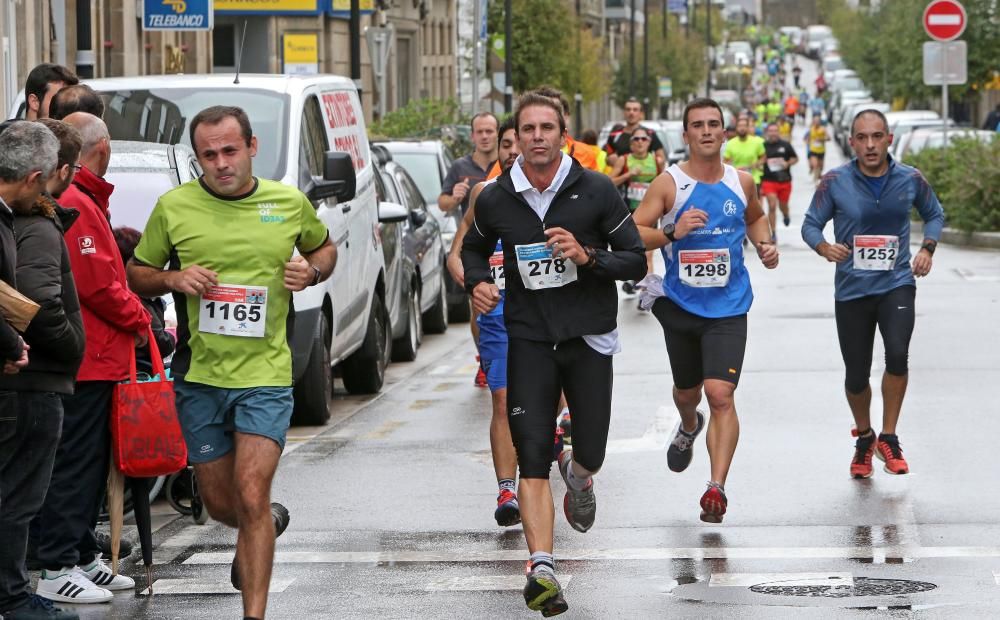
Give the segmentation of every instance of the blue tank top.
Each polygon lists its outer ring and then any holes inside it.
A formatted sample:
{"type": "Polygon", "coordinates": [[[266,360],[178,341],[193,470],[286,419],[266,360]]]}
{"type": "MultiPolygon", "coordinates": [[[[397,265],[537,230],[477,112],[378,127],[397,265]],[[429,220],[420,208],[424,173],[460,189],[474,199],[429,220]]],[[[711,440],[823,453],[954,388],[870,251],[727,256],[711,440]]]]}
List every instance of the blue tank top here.
{"type": "Polygon", "coordinates": [[[687,175],[675,164],[665,171],[674,178],[677,192],[674,204],[661,220],[661,226],[675,221],[687,210],[696,207],[708,213],[709,219],[705,227],[691,232],[683,238],[662,248],[666,269],[663,281],[663,289],[666,296],[686,311],[705,318],[719,318],[746,314],[752,304],[753,296],[748,273],[744,264],[743,241],[746,235],[745,212],[748,203],[735,168],[726,164],[723,178],[719,183],[709,184],[696,181],[687,175]]]}

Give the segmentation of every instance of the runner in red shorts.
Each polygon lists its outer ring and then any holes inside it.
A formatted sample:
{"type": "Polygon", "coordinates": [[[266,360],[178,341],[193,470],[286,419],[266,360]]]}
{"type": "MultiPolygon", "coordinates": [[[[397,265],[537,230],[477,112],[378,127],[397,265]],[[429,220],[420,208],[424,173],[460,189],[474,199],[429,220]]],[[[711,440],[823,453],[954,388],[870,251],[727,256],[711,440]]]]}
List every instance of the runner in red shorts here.
{"type": "Polygon", "coordinates": [[[783,217],[783,222],[786,227],[790,225],[789,199],[791,194],[792,184],[790,168],[799,160],[790,142],[780,139],[778,126],[774,123],[769,123],[765,131],[765,155],[766,159],[761,187],[761,193],[766,199],[768,207],[768,216],[772,233],[772,242],[776,242],[776,221],[777,211],[780,207],[783,217]]]}

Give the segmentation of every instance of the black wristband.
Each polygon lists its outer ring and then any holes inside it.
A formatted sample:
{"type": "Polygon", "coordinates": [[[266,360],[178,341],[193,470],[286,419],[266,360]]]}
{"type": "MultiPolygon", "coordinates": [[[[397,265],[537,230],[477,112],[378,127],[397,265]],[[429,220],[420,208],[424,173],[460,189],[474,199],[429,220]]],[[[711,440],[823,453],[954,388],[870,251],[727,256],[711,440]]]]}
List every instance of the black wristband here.
{"type": "Polygon", "coordinates": [[[315,286],[319,283],[322,276],[320,269],[314,265],[309,266],[314,270],[315,274],[313,282],[312,281],[311,286],[315,286]]]}
{"type": "Polygon", "coordinates": [[[929,254],[933,255],[936,250],[937,243],[932,241],[926,241],[922,244],[921,249],[928,251],[929,254]]]}

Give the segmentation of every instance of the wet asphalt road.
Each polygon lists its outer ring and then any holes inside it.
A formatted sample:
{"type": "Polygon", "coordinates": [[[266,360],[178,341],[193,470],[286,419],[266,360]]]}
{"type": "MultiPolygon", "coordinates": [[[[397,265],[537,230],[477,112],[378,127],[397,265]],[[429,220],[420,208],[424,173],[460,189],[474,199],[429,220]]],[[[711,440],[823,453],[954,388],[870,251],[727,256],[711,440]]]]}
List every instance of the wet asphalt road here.
{"type": "MultiPolygon", "coordinates": [[[[793,227],[777,229],[782,264],[774,272],[749,259],[756,300],[751,311],[748,353],[736,401],[743,430],[727,489],[730,510],[721,526],[700,523],[698,501],[710,471],[703,437],[698,440],[693,465],[682,475],[667,470],[664,449],[677,419],[670,400],[670,378],[661,330],[653,316],[636,312],[634,298],[622,298],[619,317],[625,351],[615,359],[615,396],[608,458],[596,481],[599,518],[588,534],[575,533],[556,510],[556,559],[570,608],[565,618],[814,618],[869,617],[1000,618],[1000,500],[994,490],[999,471],[994,455],[1000,423],[994,391],[1000,380],[996,345],[1000,340],[1000,253],[941,246],[931,275],[918,284],[916,328],[910,354],[910,386],[898,431],[913,473],[895,478],[878,468],[873,479],[858,482],[847,475],[853,444],[833,315],[833,268],[805,247],[797,231],[812,192],[804,162],[794,169],[793,227]]],[[[385,391],[376,398],[338,397],[332,426],[311,439],[291,442],[274,485],[274,498],[291,509],[291,525],[279,542],[268,618],[532,618],[520,595],[527,552],[519,527],[501,530],[492,519],[496,491],[488,444],[489,394],[472,386],[474,351],[465,325],[452,325],[446,336],[428,337],[415,363],[392,365],[385,391]]],[[[228,584],[235,535],[221,526],[180,519],[156,532],[155,596],[119,594],[112,605],[79,610],[84,618],[238,618],[241,600],[228,584]]],[[[882,373],[881,344],[877,344],[873,386],[882,373]]],[[[553,469],[553,493],[561,500],[564,486],[553,469]]],[[[142,570],[126,563],[124,570],[144,585],[142,570]]],[[[877,388],[872,410],[881,408],[877,388]]],[[[827,167],[842,160],[833,152],[827,167]]]]}

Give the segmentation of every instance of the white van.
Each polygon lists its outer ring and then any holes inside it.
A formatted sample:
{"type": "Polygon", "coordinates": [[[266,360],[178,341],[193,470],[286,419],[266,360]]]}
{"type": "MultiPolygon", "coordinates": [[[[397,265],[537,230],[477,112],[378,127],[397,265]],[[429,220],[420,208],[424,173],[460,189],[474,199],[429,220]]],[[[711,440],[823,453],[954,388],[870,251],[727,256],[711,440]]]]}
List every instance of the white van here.
{"type": "MultiPolygon", "coordinates": [[[[349,393],[373,393],[381,389],[391,349],[391,333],[385,299],[385,264],[378,231],[379,214],[365,120],[356,88],[350,79],[338,76],[239,75],[213,74],[96,79],[84,82],[102,95],[106,104],[105,119],[113,139],[190,144],[188,123],[200,110],[215,105],[238,105],[247,112],[260,147],[253,163],[255,175],[297,187],[310,197],[339,252],[335,274],[324,283],[294,294],[294,328],[291,333],[295,386],[296,424],[323,424],[328,420],[333,366],[337,365],[349,393]]],[[[23,116],[23,91],[15,105],[15,116],[23,116]]]]}

